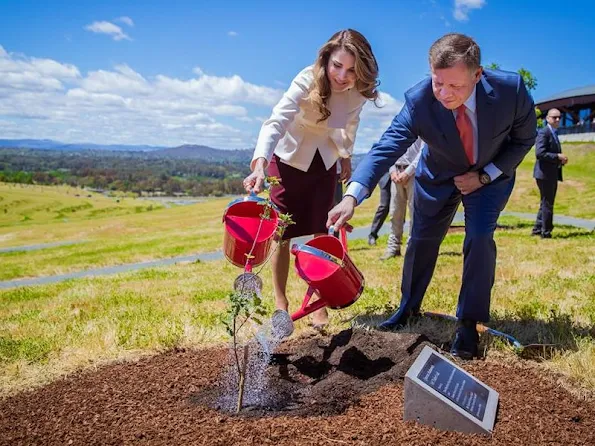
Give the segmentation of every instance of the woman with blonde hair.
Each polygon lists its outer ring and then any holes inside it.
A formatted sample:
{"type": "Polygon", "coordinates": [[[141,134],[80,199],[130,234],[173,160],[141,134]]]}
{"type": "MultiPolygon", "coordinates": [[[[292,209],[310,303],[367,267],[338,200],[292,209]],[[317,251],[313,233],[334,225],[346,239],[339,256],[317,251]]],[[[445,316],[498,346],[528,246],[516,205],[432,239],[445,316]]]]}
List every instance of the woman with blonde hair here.
{"type": "MultiPolygon", "coordinates": [[[[286,289],[289,267],[290,238],[306,235],[320,235],[326,233],[327,215],[332,206],[335,187],[337,180],[337,159],[340,164],[340,180],[345,181],[351,176],[351,159],[361,110],[367,100],[375,101],[378,97],[378,66],[370,45],[363,35],[351,28],[336,33],[320,48],[315,64],[304,69],[298,74],[261,128],[251,164],[252,173],[243,181],[246,191],[262,192],[266,174],[277,177],[281,184],[271,189],[271,199],[281,212],[290,214],[295,223],[287,228],[279,245],[272,258],[273,284],[277,309],[288,311],[286,289]]],[[[325,308],[313,314],[313,327],[322,329],[328,320],[325,308]]]]}

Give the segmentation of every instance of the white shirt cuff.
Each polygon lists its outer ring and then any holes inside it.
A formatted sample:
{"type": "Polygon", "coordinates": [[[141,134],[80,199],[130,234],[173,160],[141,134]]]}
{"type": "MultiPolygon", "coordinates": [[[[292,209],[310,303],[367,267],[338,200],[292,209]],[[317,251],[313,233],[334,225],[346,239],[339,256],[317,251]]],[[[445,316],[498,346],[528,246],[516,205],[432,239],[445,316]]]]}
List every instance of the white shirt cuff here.
{"type": "Polygon", "coordinates": [[[482,169],[490,176],[491,181],[493,181],[499,177],[502,173],[502,171],[496,167],[493,163],[491,163],[487,165],[482,169]]]}
{"type": "Polygon", "coordinates": [[[344,195],[344,196],[349,195],[355,198],[358,205],[368,196],[369,192],[367,188],[361,184],[356,182],[351,182],[348,186],[344,195]]]}
{"type": "Polygon", "coordinates": [[[416,167],[412,164],[411,164],[405,169],[405,173],[410,177],[414,175],[416,167]]]}

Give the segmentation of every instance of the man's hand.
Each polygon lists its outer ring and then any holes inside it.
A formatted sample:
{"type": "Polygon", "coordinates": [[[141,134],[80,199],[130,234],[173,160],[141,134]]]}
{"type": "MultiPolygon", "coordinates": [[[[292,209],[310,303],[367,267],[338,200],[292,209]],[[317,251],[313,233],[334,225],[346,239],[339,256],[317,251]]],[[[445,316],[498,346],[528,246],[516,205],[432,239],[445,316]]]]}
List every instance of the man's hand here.
{"type": "Polygon", "coordinates": [[[342,201],[329,211],[326,226],[328,227],[333,226],[335,231],[339,231],[346,222],[352,218],[356,204],[356,200],[353,196],[347,195],[342,199],[342,201]]]}
{"type": "Polygon", "coordinates": [[[456,176],[454,177],[454,181],[455,185],[463,195],[467,195],[473,192],[483,186],[479,179],[479,173],[476,171],[472,172],[468,172],[462,175],[456,176]]]}
{"type": "Polygon", "coordinates": [[[399,174],[400,173],[395,170],[390,172],[390,176],[391,180],[395,183],[398,183],[399,174]]]}
{"type": "Polygon", "coordinates": [[[247,192],[253,192],[257,194],[263,190],[266,177],[265,170],[265,166],[267,162],[265,158],[258,158],[255,163],[254,170],[250,175],[243,180],[243,186],[247,192]]]}
{"type": "Polygon", "coordinates": [[[341,170],[339,178],[340,181],[343,182],[347,181],[351,177],[352,169],[351,158],[340,158],[340,162],[341,170]]]}
{"type": "Polygon", "coordinates": [[[566,165],[568,161],[568,157],[565,155],[561,153],[557,155],[562,165],[566,165]]]}
{"type": "Polygon", "coordinates": [[[396,183],[400,184],[401,183],[405,183],[409,180],[410,176],[404,171],[398,173],[396,181],[396,183]]]}

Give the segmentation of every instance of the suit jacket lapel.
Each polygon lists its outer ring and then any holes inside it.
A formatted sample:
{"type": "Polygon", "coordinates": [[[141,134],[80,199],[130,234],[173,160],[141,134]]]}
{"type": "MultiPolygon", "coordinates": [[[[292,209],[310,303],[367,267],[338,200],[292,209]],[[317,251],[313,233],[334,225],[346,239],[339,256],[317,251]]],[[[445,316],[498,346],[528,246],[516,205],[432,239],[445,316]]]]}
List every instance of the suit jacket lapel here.
{"type": "Polygon", "coordinates": [[[451,110],[445,108],[439,101],[435,99],[432,106],[434,115],[435,115],[441,131],[445,139],[448,149],[455,156],[459,163],[469,166],[469,165],[456,125],[453,113],[451,110]]]}
{"type": "Polygon", "coordinates": [[[477,164],[484,164],[482,161],[482,154],[485,154],[491,142],[491,138],[493,137],[493,125],[497,118],[492,115],[493,111],[491,109],[495,96],[493,89],[489,84],[483,75],[478,83],[476,91],[476,112],[478,131],[478,155],[477,164]]]}

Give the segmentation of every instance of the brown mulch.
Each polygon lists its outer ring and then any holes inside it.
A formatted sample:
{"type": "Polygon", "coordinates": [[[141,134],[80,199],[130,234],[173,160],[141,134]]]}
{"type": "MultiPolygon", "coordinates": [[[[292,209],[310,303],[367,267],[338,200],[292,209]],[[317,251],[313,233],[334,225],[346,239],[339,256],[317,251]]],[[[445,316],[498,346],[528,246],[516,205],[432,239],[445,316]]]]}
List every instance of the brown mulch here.
{"type": "Polygon", "coordinates": [[[284,342],[265,369],[267,386],[260,389],[259,398],[238,415],[223,410],[222,397],[226,392],[229,353],[225,348],[198,350],[177,350],[131,363],[120,363],[73,375],[42,388],[22,393],[0,401],[0,445],[37,445],[156,444],[169,445],[192,444],[217,445],[271,444],[280,445],[404,445],[542,444],[579,445],[595,444],[595,403],[577,399],[548,376],[540,374],[533,368],[487,360],[461,363],[464,368],[500,393],[500,405],[492,437],[445,432],[403,420],[403,376],[428,340],[420,335],[357,330],[347,330],[333,336],[311,336],[284,342]]]}

